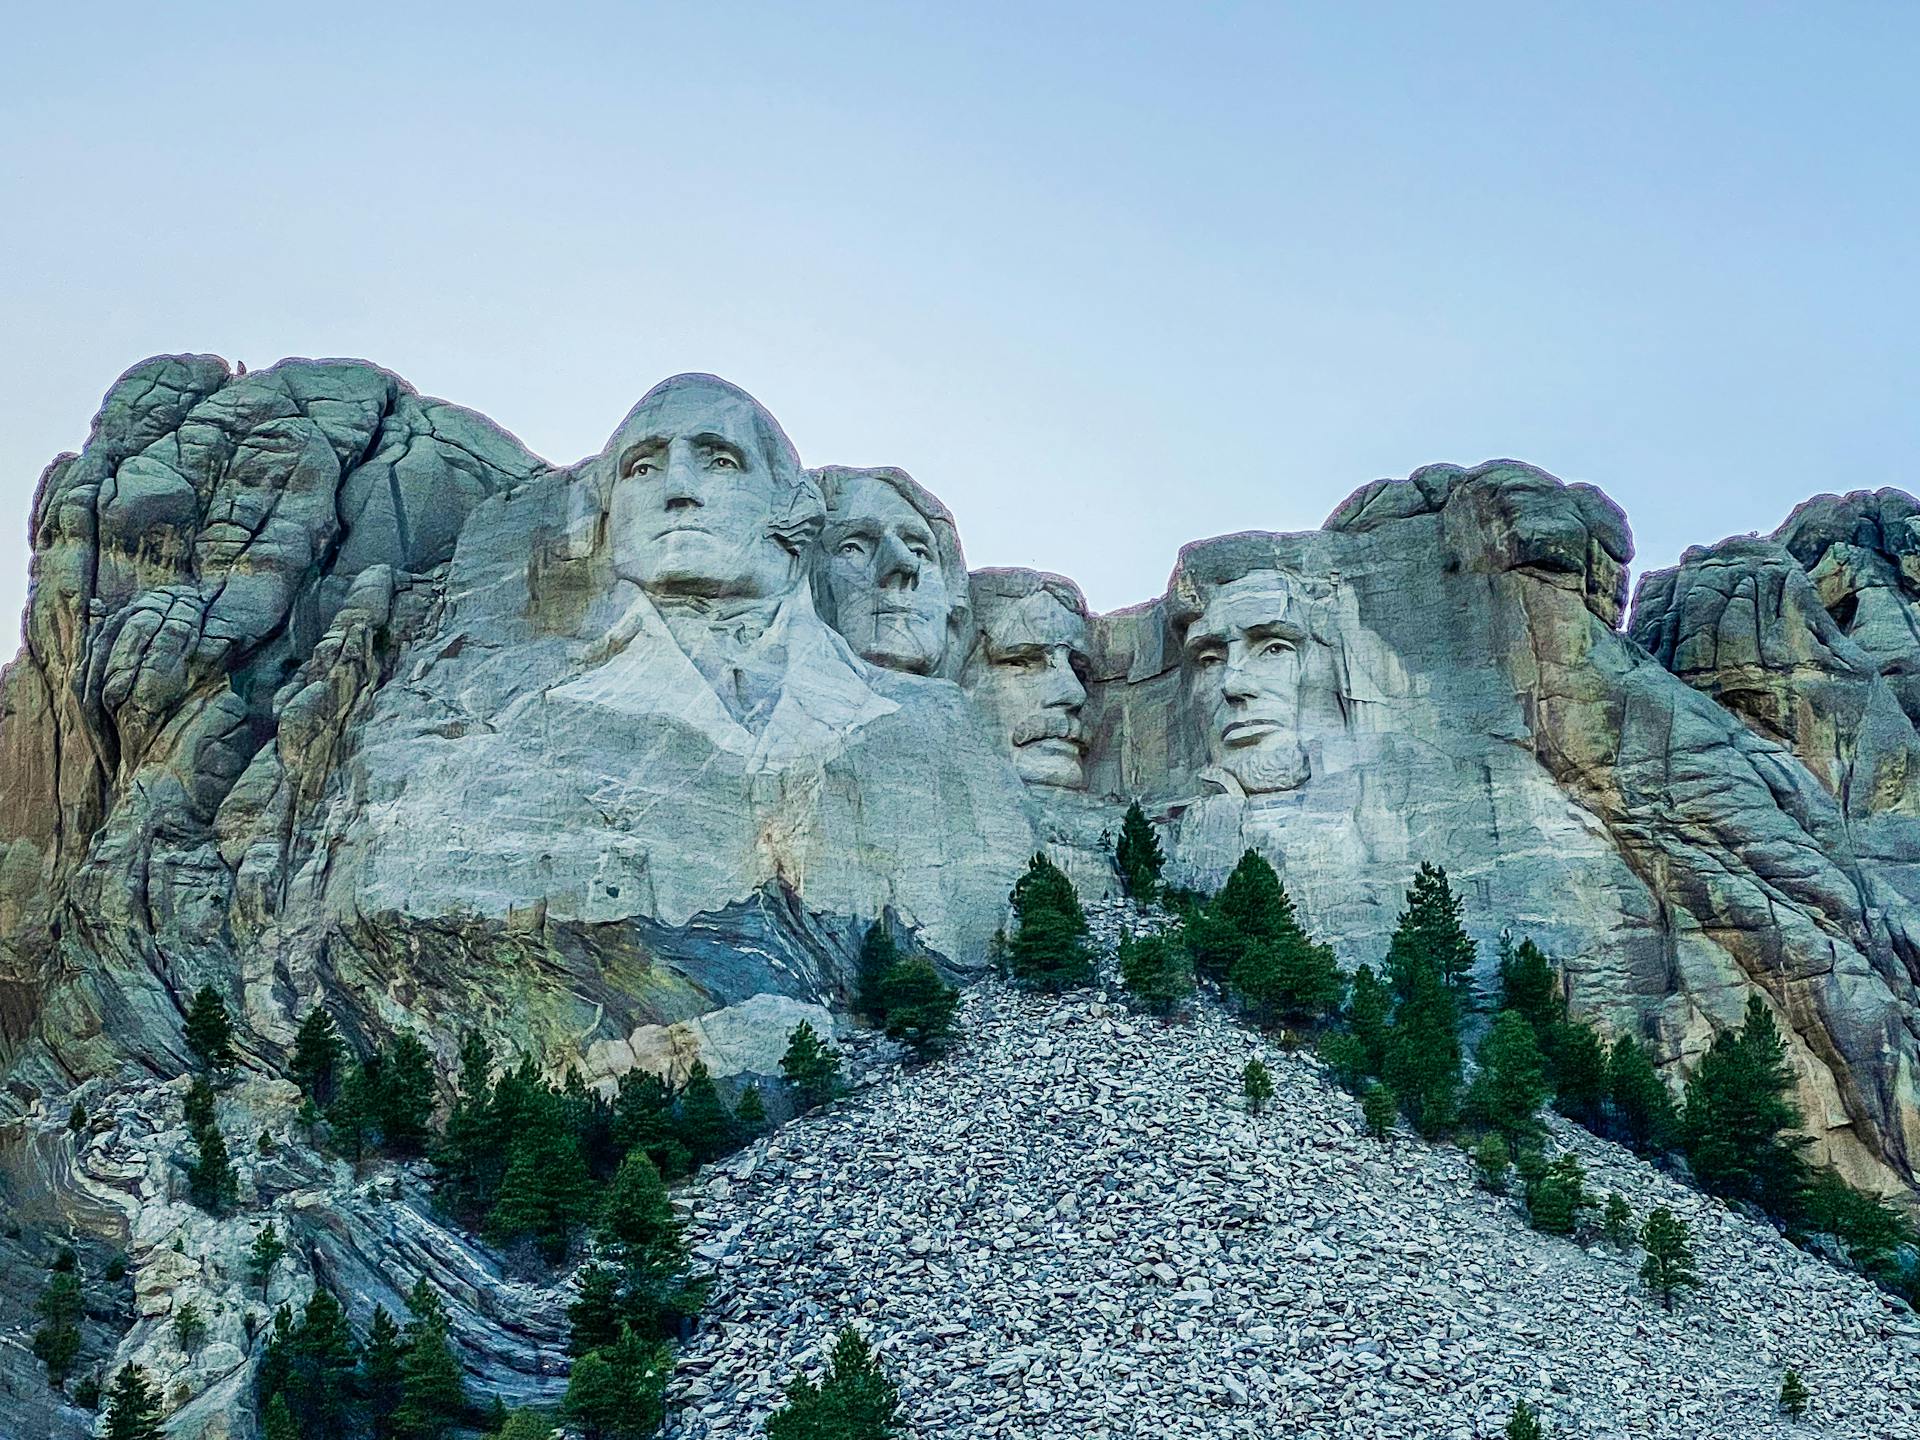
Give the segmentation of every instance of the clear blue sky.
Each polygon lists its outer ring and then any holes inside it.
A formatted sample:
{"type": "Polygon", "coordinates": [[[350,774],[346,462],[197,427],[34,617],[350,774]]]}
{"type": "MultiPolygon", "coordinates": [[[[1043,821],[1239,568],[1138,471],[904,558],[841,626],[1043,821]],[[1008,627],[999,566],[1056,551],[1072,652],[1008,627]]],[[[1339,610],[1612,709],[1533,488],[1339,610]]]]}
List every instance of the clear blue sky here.
{"type": "Polygon", "coordinates": [[[716,370],[767,401],[810,463],[902,464],[953,505],[973,564],[1036,564],[1073,574],[1102,609],[1158,593],[1180,541],[1239,528],[1310,528],[1359,483],[1434,461],[1516,456],[1608,490],[1629,512],[1644,567],[1672,562],[1686,544],[1776,525],[1798,499],[1823,490],[1920,483],[1920,6],[1727,4],[1135,5],[458,5],[38,5],[9,11],[0,63],[0,611],[12,622],[24,595],[28,495],[45,460],[80,443],[103,389],[129,364],[155,351],[210,350],[258,367],[288,354],[361,355],[492,416],[556,462],[594,451],[643,389],[675,370],[716,370]]]}

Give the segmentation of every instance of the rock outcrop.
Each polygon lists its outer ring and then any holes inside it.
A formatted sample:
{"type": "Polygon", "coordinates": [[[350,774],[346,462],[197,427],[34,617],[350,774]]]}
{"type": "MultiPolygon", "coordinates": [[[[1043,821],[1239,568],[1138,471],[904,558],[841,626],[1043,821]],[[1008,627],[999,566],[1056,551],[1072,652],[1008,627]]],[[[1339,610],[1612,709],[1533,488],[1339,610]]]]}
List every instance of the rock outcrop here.
{"type": "MultiPolygon", "coordinates": [[[[1862,1185],[1899,1194],[1920,1176],[1920,505],[1895,491],[1809,501],[1771,541],[1728,541],[1642,581],[1626,632],[1627,521],[1602,493],[1509,460],[1367,484],[1312,533],[1230,535],[1186,546],[1160,598],[1094,616],[1071,579],[1039,571],[966,571],[955,516],[899,469],[807,468],[773,416],[724,380],[679,375],[645,395],[595,456],[556,468],[489,423],[358,361],[291,361],[247,375],[205,356],[142,363],[112,388],[84,449],[49,466],[35,502],[26,650],[0,677],[0,1156],[17,1191],[132,1253],[138,1297],[181,1264],[147,1212],[181,1193],[164,1138],[176,1126],[185,998],[211,983],[236,1014],[250,1125],[285,1128],[292,1101],[276,1080],[299,1018],[324,1003],[356,1043],[413,1031],[447,1066],[463,1031],[606,1085],[634,1064],[672,1070],[698,1055],[723,1079],[769,1073],[796,1018],[831,1027],[864,929],[878,918],[962,979],[986,970],[1014,875],[1044,848],[1092,900],[1117,888],[1107,839],[1134,798],[1157,824],[1179,883],[1214,886],[1248,846],[1272,859],[1312,926],[1349,964],[1377,960],[1420,861],[1449,868],[1488,966],[1501,931],[1531,935],[1560,961],[1575,1011],[1651,1041],[1674,1081],[1758,991],[1787,1032],[1816,1154],[1862,1185]],[[64,1129],[77,1095],[102,1119],[78,1139],[64,1129]]],[[[388,1233],[339,1176],[249,1161],[251,1194],[284,1212],[304,1243],[302,1268],[372,1279],[392,1247],[452,1256],[452,1237],[388,1233]]],[[[452,1312],[471,1364],[510,1394],[543,1394],[551,1316],[530,1301],[522,1339],[481,1336],[505,1303],[480,1283],[452,1312]]],[[[208,1286],[229,1285],[231,1234],[186,1246],[208,1286]]],[[[242,1371],[208,1362],[181,1382],[214,1397],[242,1371]]]]}

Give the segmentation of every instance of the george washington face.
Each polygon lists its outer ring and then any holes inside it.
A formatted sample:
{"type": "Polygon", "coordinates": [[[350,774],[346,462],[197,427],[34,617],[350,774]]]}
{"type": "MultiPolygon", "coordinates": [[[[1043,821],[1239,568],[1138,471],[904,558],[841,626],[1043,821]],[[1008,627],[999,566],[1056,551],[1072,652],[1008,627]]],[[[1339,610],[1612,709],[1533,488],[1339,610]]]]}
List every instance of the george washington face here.
{"type": "Polygon", "coordinates": [[[655,595],[768,597],[791,591],[801,575],[800,556],[785,526],[793,506],[796,482],[777,442],[778,427],[750,396],[712,377],[677,377],[652,391],[626,420],[612,445],[613,479],[608,521],[615,572],[655,595]]]}

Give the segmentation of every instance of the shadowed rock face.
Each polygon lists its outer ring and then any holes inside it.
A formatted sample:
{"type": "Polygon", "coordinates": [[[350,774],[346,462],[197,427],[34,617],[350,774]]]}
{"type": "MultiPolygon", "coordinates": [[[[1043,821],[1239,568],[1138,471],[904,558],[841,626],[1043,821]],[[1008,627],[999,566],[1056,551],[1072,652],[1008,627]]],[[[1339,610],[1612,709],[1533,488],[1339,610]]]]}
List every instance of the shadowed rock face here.
{"type": "MultiPolygon", "coordinates": [[[[107,1108],[114,1145],[178,1124],[151,1086],[184,1068],[183,1000],[207,982],[229,997],[246,1068],[277,1074],[299,1018],[323,1002],[359,1042],[415,1029],[448,1065],[462,1030],[607,1083],[636,1063],[669,1070],[699,1055],[721,1077],[767,1073],[797,1016],[829,1023],[866,925],[883,917],[962,977],[983,967],[1014,876],[1044,847],[1095,897],[1116,885],[1103,839],[1136,797],[1160,828],[1175,882],[1214,887],[1248,846],[1273,860],[1309,922],[1350,964],[1378,960],[1419,862],[1448,866],[1488,965],[1500,930],[1532,935],[1564,963],[1575,1010],[1652,1040],[1676,1077],[1759,989],[1783,1017],[1818,1153],[1864,1184],[1913,1185],[1920,1156],[1920,739],[1920,549],[1914,500],[1891,491],[1809,501],[1772,540],[1725,541],[1641,582],[1629,635],[1620,632],[1632,540],[1604,494],[1507,460],[1363,486],[1317,532],[1223,536],[1183,548],[1163,597],[1094,617],[1070,580],[1037,571],[965,570],[953,517],[899,470],[803,469],[795,446],[753,398],[713,376],[674,376],[641,400],[598,455],[555,469],[488,423],[362,363],[292,361],[243,377],[202,356],[139,365],[112,389],[83,451],[50,465],[36,500],[27,648],[0,678],[0,1154],[53,1209],[100,1229],[134,1203],[136,1164],[55,1156],[76,1086],[107,1108]]],[[[546,1314],[474,1361],[528,1397],[548,1393],[546,1314]]],[[[361,1275],[383,1251],[360,1209],[305,1226],[315,1263],[361,1275]]],[[[286,1193],[334,1206],[335,1176],[284,1176],[286,1193]]],[[[508,1304],[485,1286],[458,1307],[457,1329],[508,1304]]],[[[248,1123],[292,1104],[261,1077],[248,1123]]],[[[425,1217],[408,1254],[438,1244],[425,1217]]]]}

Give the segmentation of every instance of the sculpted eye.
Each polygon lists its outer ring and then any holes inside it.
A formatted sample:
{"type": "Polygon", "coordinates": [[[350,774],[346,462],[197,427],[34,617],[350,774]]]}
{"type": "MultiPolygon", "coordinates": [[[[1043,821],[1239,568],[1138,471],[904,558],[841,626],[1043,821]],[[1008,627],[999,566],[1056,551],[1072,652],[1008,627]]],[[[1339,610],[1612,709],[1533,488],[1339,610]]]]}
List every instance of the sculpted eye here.
{"type": "Polygon", "coordinates": [[[1287,642],[1280,640],[1271,640],[1262,646],[1260,654],[1267,657],[1283,655],[1291,653],[1293,647],[1287,642]]]}
{"type": "Polygon", "coordinates": [[[1223,653],[1217,650],[1207,650],[1198,653],[1195,657],[1195,663],[1198,668],[1211,668],[1220,665],[1224,658],[1223,653]]]}
{"type": "Polygon", "coordinates": [[[658,467],[657,462],[649,457],[642,457],[629,462],[625,473],[627,477],[645,477],[657,473],[658,467]]]}
{"type": "Polygon", "coordinates": [[[837,554],[852,557],[862,556],[865,552],[865,547],[857,540],[849,539],[841,543],[837,548],[837,554]]]}
{"type": "Polygon", "coordinates": [[[931,561],[933,558],[932,553],[927,547],[921,546],[914,546],[911,552],[915,557],[923,561],[931,561]]]}
{"type": "Polygon", "coordinates": [[[709,468],[720,470],[738,470],[740,466],[738,461],[732,456],[723,452],[717,452],[709,458],[709,468]]]}

